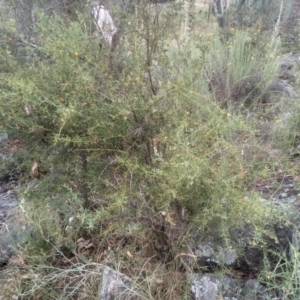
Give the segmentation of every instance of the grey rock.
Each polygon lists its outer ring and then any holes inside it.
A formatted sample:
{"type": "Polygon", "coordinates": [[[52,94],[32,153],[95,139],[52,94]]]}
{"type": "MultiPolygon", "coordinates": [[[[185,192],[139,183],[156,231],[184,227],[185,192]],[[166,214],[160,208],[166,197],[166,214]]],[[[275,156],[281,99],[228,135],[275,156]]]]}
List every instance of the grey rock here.
{"type": "MultiPolygon", "coordinates": [[[[284,219],[289,222],[278,221],[267,224],[265,230],[271,234],[265,234],[261,232],[256,232],[254,227],[246,223],[243,225],[229,228],[228,232],[229,236],[225,239],[217,238],[213,237],[218,235],[212,232],[210,236],[199,238],[200,234],[196,233],[192,239],[190,247],[197,258],[197,265],[200,269],[204,269],[208,272],[213,272],[217,269],[220,270],[225,266],[230,266],[232,270],[237,269],[241,272],[246,272],[250,271],[256,273],[260,272],[264,267],[264,259],[269,258],[271,268],[277,265],[279,257],[273,257],[271,253],[282,253],[285,257],[290,258],[291,249],[298,249],[300,243],[298,242],[299,238],[296,228],[300,228],[300,215],[295,209],[291,210],[289,206],[284,219]],[[263,248],[257,238],[257,233],[260,238],[258,239],[264,244],[263,248]]],[[[278,201],[283,201],[279,199],[278,201]]]]}
{"type": "Polygon", "coordinates": [[[208,274],[206,275],[205,275],[201,278],[192,280],[191,286],[192,300],[217,300],[218,293],[218,289],[220,284],[220,281],[216,278],[210,278],[215,275],[211,274],[208,274]]]}
{"type": "Polygon", "coordinates": [[[269,92],[275,93],[288,98],[296,98],[297,96],[296,92],[295,92],[293,87],[284,80],[278,79],[276,79],[271,83],[267,89],[268,93],[269,92]]]}
{"type": "Polygon", "coordinates": [[[278,70],[279,79],[287,80],[290,82],[295,82],[296,76],[294,71],[296,64],[297,63],[295,58],[293,56],[289,56],[282,59],[279,64],[279,72],[278,70]]]}
{"type": "Polygon", "coordinates": [[[227,265],[231,265],[232,264],[236,261],[237,257],[237,255],[236,250],[228,247],[227,248],[219,247],[218,249],[218,253],[216,254],[216,258],[219,264],[227,265]]]}
{"type": "MultiPolygon", "coordinates": [[[[0,156],[0,162],[1,160],[4,161],[10,158],[11,156],[12,158],[12,153],[6,152],[2,153],[1,151],[0,156]]],[[[6,133],[0,133],[0,143],[3,143],[3,145],[8,138],[8,134],[6,133]]]]}
{"type": "Polygon", "coordinates": [[[229,300],[238,300],[237,296],[240,291],[239,281],[235,280],[228,276],[219,275],[211,273],[208,273],[203,275],[193,274],[192,277],[191,285],[190,289],[191,293],[191,300],[217,300],[221,298],[229,300]]]}
{"type": "Polygon", "coordinates": [[[240,294],[238,298],[240,300],[246,300],[250,299],[257,300],[261,300],[274,299],[274,295],[267,291],[267,289],[256,280],[251,279],[247,281],[243,287],[240,294]]]}
{"type": "Polygon", "coordinates": [[[99,300],[135,300],[139,299],[137,294],[131,287],[131,283],[132,285],[131,279],[123,274],[118,272],[107,266],[103,269],[102,280],[99,290],[99,300]]]}
{"type": "Polygon", "coordinates": [[[190,289],[191,295],[191,300],[216,300],[220,299],[233,300],[268,300],[275,299],[273,295],[262,285],[257,281],[252,279],[247,281],[240,280],[234,279],[226,275],[218,275],[209,273],[202,275],[196,274],[192,274],[190,289]]]}
{"type": "Polygon", "coordinates": [[[26,243],[29,232],[27,228],[22,220],[21,213],[15,192],[11,189],[5,189],[2,185],[2,191],[0,194],[0,244],[0,266],[5,265],[18,247],[26,243]]]}
{"type": "Polygon", "coordinates": [[[294,67],[294,63],[295,65],[294,59],[291,57],[286,57],[288,58],[284,58],[280,61],[279,65],[280,69],[280,72],[284,72],[288,70],[289,71],[293,69],[294,67]]]}
{"type": "Polygon", "coordinates": [[[203,245],[198,245],[197,250],[196,249],[195,254],[199,257],[212,257],[214,253],[214,251],[211,245],[207,244],[203,245]]]}
{"type": "Polygon", "coordinates": [[[230,228],[229,232],[230,236],[232,242],[239,251],[239,256],[237,260],[237,266],[242,269],[248,269],[250,268],[256,270],[260,268],[262,261],[261,251],[257,247],[251,246],[253,241],[255,231],[253,227],[249,224],[245,224],[244,226],[230,228]]]}
{"type": "Polygon", "coordinates": [[[233,249],[229,247],[225,247],[217,246],[212,243],[209,243],[205,244],[201,244],[197,245],[196,250],[195,248],[194,254],[197,255],[198,261],[198,265],[202,267],[213,267],[219,265],[229,265],[233,264],[236,260],[237,256],[235,249],[233,249]]]}
{"type": "MultiPolygon", "coordinates": [[[[0,181],[0,267],[6,264],[17,248],[24,244],[28,240],[29,231],[22,217],[22,213],[20,209],[16,193],[10,184],[13,180],[11,174],[6,174],[8,175],[2,177],[0,181]]],[[[8,152],[4,152],[0,154],[0,160],[6,160],[14,154],[8,152]]],[[[0,143],[5,142],[8,138],[7,133],[0,133],[0,143]]]]}
{"type": "Polygon", "coordinates": [[[8,139],[8,134],[6,133],[0,133],[0,142],[2,142],[8,139]]]}

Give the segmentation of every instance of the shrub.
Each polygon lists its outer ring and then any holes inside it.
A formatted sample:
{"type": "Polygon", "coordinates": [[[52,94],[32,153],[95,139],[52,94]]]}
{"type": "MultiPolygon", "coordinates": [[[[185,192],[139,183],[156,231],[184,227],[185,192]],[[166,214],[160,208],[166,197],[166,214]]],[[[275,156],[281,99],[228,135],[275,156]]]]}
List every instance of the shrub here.
{"type": "MultiPolygon", "coordinates": [[[[104,47],[100,48],[98,38],[94,38],[92,22],[87,15],[78,13],[77,18],[70,20],[54,14],[50,16],[40,13],[37,24],[38,43],[33,47],[29,45],[31,56],[21,63],[6,43],[1,46],[0,64],[6,67],[1,73],[1,100],[0,105],[1,125],[8,134],[21,139],[25,150],[22,159],[28,173],[34,162],[43,171],[48,171],[32,189],[20,188],[24,211],[32,227],[37,244],[29,243],[23,250],[28,262],[48,264],[51,257],[61,256],[69,260],[77,246],[79,238],[89,240],[95,249],[94,258],[104,263],[121,261],[123,268],[135,274],[140,274],[141,266],[150,257],[155,257],[155,263],[178,267],[176,257],[189,242],[187,234],[189,228],[197,228],[208,234],[227,237],[230,226],[250,222],[258,223],[264,214],[255,197],[249,201],[245,199],[245,192],[257,174],[267,176],[272,162],[258,151],[254,131],[239,111],[232,115],[230,110],[235,103],[254,105],[275,73],[276,43],[254,40],[250,31],[232,32],[225,38],[213,34],[203,38],[191,35],[185,40],[175,38],[167,24],[173,24],[172,13],[158,15],[147,5],[138,10],[140,18],[130,15],[120,43],[113,53],[104,47]],[[253,142],[255,155],[247,159],[242,155],[241,146],[249,141],[253,142]],[[221,83],[212,84],[212,73],[220,74],[221,83]],[[128,258],[128,252],[134,253],[135,265],[128,258]],[[153,14],[161,21],[153,26],[153,14]],[[251,87],[249,91],[241,92],[249,82],[251,87]],[[48,255],[40,255],[41,247],[48,255]]],[[[85,262],[92,254],[88,253],[79,257],[85,262]]]]}
{"type": "Polygon", "coordinates": [[[258,33],[251,29],[243,31],[237,31],[233,27],[229,33],[224,33],[220,37],[216,36],[212,38],[208,65],[207,78],[215,99],[220,103],[222,107],[230,105],[243,105],[253,108],[259,102],[264,101],[264,96],[267,88],[272,82],[277,74],[278,64],[277,57],[278,41],[266,38],[261,38],[261,33],[258,33]]]}

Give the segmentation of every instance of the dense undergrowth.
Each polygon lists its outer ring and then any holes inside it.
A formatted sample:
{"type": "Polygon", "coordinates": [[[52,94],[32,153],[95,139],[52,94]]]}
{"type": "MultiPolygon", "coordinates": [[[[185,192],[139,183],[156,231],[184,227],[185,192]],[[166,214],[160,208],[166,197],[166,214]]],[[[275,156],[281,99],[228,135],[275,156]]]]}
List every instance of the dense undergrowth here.
{"type": "MultiPolygon", "coordinates": [[[[95,28],[89,15],[78,13],[73,19],[39,13],[34,43],[17,45],[15,24],[10,18],[0,26],[4,36],[0,47],[1,83],[1,127],[10,137],[22,141],[18,151],[12,158],[22,172],[18,191],[24,216],[31,229],[30,241],[17,253],[23,262],[10,263],[16,279],[14,284],[7,284],[7,293],[16,293],[24,299],[96,299],[101,265],[109,265],[131,277],[140,299],[188,299],[187,274],[196,267],[196,261],[188,252],[191,236],[197,231],[206,236],[214,236],[228,239],[228,230],[233,226],[251,224],[258,232],[268,235],[266,225],[283,218],[282,212],[276,212],[260,199],[254,188],[257,181],[275,178],[280,169],[280,176],[298,174],[298,164],[290,160],[290,149],[297,146],[299,123],[298,119],[299,105],[294,99],[289,104],[268,93],[267,88],[277,75],[281,50],[280,39],[263,31],[259,25],[246,29],[232,28],[201,31],[196,25],[188,30],[188,35],[181,37],[177,10],[162,11],[154,24],[152,8],[147,5],[138,9],[134,15],[128,14],[121,39],[115,51],[111,52],[103,45],[99,48],[99,36],[95,36],[95,28]],[[33,181],[29,171],[38,165],[40,178],[33,181]],[[268,133],[264,133],[265,126],[273,128],[268,133]]],[[[278,277],[275,272],[262,275],[262,281],[269,276],[278,277]]],[[[1,167],[5,173],[10,161],[1,167]]],[[[285,268],[287,280],[291,268],[285,268]]],[[[258,238],[257,244],[264,242],[258,238]]]]}

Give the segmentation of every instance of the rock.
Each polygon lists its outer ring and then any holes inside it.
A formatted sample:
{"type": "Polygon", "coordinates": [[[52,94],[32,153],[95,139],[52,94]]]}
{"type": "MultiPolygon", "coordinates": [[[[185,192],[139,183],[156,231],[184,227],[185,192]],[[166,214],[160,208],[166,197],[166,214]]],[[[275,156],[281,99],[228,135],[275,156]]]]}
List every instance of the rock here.
{"type": "Polygon", "coordinates": [[[236,260],[237,256],[236,250],[228,247],[226,248],[219,247],[218,252],[216,255],[216,260],[220,263],[225,265],[229,265],[233,264],[236,260]]]}
{"type": "Polygon", "coordinates": [[[296,77],[293,71],[295,68],[296,62],[294,57],[292,56],[288,57],[286,57],[281,60],[279,64],[279,79],[283,80],[287,80],[290,82],[295,82],[296,77]]]}
{"type": "Polygon", "coordinates": [[[262,260],[262,256],[261,251],[258,247],[252,246],[255,232],[253,227],[248,224],[243,225],[245,226],[236,227],[229,230],[231,240],[234,245],[239,248],[238,250],[240,254],[235,264],[237,269],[238,268],[242,270],[247,270],[249,269],[254,270],[258,270],[261,268],[262,260]]]}
{"type": "Polygon", "coordinates": [[[239,295],[238,299],[265,300],[270,299],[278,299],[273,295],[267,291],[267,288],[262,285],[256,280],[250,279],[244,284],[242,289],[239,295]]]}
{"type": "Polygon", "coordinates": [[[22,222],[21,211],[18,205],[16,194],[12,189],[1,185],[0,194],[0,222],[1,226],[0,229],[0,267],[6,264],[15,251],[18,247],[26,242],[28,234],[28,230],[23,221],[22,222]]]}
{"type": "Polygon", "coordinates": [[[295,63],[293,58],[291,57],[286,57],[288,58],[284,58],[280,61],[279,65],[280,69],[280,72],[283,72],[292,70],[294,67],[294,63],[295,63]]]}
{"type": "Polygon", "coordinates": [[[268,92],[276,93],[280,95],[280,96],[284,96],[288,98],[296,98],[297,96],[296,92],[295,92],[293,87],[285,81],[281,79],[276,79],[271,83],[267,89],[268,92]]]}
{"type": "Polygon", "coordinates": [[[277,93],[281,96],[283,96],[289,98],[296,98],[297,96],[296,92],[295,92],[293,87],[289,84],[295,82],[296,76],[295,72],[294,71],[296,66],[299,65],[299,54],[295,53],[293,53],[293,54],[283,58],[281,60],[279,63],[278,78],[273,81],[269,86],[267,89],[267,94],[266,92],[265,98],[271,95],[267,95],[270,93],[277,93]]]}
{"type": "Polygon", "coordinates": [[[218,266],[222,266],[226,265],[228,266],[234,263],[237,257],[237,255],[235,249],[213,245],[212,243],[208,243],[206,244],[201,244],[197,245],[195,250],[194,252],[197,257],[198,265],[202,267],[212,268],[218,266]]]}
{"type": "Polygon", "coordinates": [[[217,300],[219,287],[220,285],[220,280],[218,280],[218,276],[214,274],[207,274],[198,279],[194,278],[192,281],[191,286],[192,299],[195,300],[217,300]]]}
{"type": "Polygon", "coordinates": [[[6,133],[0,133],[0,142],[2,142],[8,139],[8,134],[6,133]]]}
{"type": "Polygon", "coordinates": [[[245,282],[245,281],[234,279],[226,275],[220,275],[209,273],[202,275],[196,274],[192,274],[190,290],[192,300],[217,300],[221,299],[226,300],[263,300],[274,299],[274,298],[269,291],[257,281],[251,279],[245,282]]]}
{"type": "MultiPolygon", "coordinates": [[[[297,230],[300,226],[300,217],[294,206],[292,210],[288,205],[284,218],[285,222],[280,220],[271,222],[265,226],[264,230],[265,234],[261,232],[257,232],[260,237],[259,241],[255,238],[257,234],[254,227],[246,223],[242,226],[232,227],[228,230],[229,235],[226,240],[219,238],[213,238],[213,234],[210,236],[197,241],[197,233],[194,237],[190,248],[193,249],[193,254],[197,256],[197,265],[200,269],[204,269],[208,272],[212,272],[216,270],[220,270],[229,265],[231,270],[236,270],[243,274],[248,274],[249,272],[255,276],[265,268],[265,259],[268,258],[270,263],[270,269],[275,268],[280,258],[273,255],[272,253],[281,253],[282,257],[290,258],[290,253],[292,249],[299,249],[298,236],[297,230]],[[228,243],[230,240],[230,246],[228,243]]],[[[282,203],[272,205],[277,205],[282,208],[282,203]]],[[[282,201],[280,198],[278,202],[282,201]]]]}
{"type": "Polygon", "coordinates": [[[102,280],[99,291],[99,300],[116,300],[114,299],[123,300],[135,300],[139,299],[137,294],[131,287],[131,279],[123,274],[120,273],[105,265],[102,276],[102,280]]]}
{"type": "MultiPolygon", "coordinates": [[[[1,151],[0,154],[0,161],[4,161],[8,159],[12,156],[12,153],[10,153],[6,151],[1,151]]],[[[0,141],[1,147],[8,139],[8,134],[6,133],[0,133],[0,141]]]]}
{"type": "MultiPolygon", "coordinates": [[[[22,214],[18,204],[17,196],[12,186],[17,179],[18,174],[18,170],[11,169],[13,170],[7,170],[7,174],[6,174],[0,178],[0,267],[5,265],[18,247],[26,242],[28,234],[28,230],[23,221],[22,214]]],[[[14,154],[3,150],[0,154],[0,160],[5,161],[14,154]]],[[[0,143],[4,142],[5,146],[9,136],[5,133],[0,133],[0,143]]]]}

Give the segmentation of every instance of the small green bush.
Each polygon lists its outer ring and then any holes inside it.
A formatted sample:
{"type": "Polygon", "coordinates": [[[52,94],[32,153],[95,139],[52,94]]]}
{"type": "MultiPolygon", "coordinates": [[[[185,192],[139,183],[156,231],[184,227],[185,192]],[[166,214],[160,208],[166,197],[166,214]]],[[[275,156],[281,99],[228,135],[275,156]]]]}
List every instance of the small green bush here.
{"type": "MultiPolygon", "coordinates": [[[[167,265],[177,268],[176,256],[186,250],[190,232],[196,228],[205,234],[227,239],[229,228],[248,222],[263,231],[265,227],[266,206],[262,205],[251,186],[256,178],[265,178],[273,171],[274,160],[260,144],[251,123],[245,117],[245,110],[251,111],[261,100],[266,87],[273,79],[277,71],[276,60],[278,43],[267,38],[262,42],[253,32],[232,30],[226,37],[213,33],[201,37],[190,34],[188,39],[178,39],[168,24],[174,24],[173,14],[169,12],[163,15],[159,24],[153,25],[153,12],[148,5],[137,10],[135,16],[127,16],[128,20],[120,43],[114,52],[100,45],[94,34],[94,27],[88,15],[78,13],[77,18],[70,20],[54,14],[50,16],[40,13],[37,24],[37,44],[33,47],[29,43],[23,50],[30,55],[20,62],[17,53],[10,51],[8,43],[2,43],[0,51],[1,79],[0,124],[4,131],[21,139],[23,147],[21,163],[28,175],[34,162],[47,173],[38,180],[33,188],[20,187],[19,193],[23,198],[22,207],[31,227],[35,243],[31,242],[22,249],[27,261],[33,264],[49,265],[52,257],[60,256],[68,261],[72,255],[85,262],[100,255],[99,262],[106,264],[120,262],[123,268],[139,276],[148,257],[155,257],[156,266],[167,265]],[[87,239],[96,250],[93,258],[91,253],[80,254],[76,252],[79,238],[87,239]],[[244,153],[245,146],[250,145],[248,153],[244,153]]],[[[23,176],[24,185],[32,180],[28,176],[23,176]]],[[[64,275],[63,271],[54,270],[53,274],[64,275]]],[[[53,279],[49,274],[41,279],[53,279]]],[[[143,281],[141,291],[148,285],[143,281]]],[[[44,267],[45,274],[50,271],[44,267]]]]}

